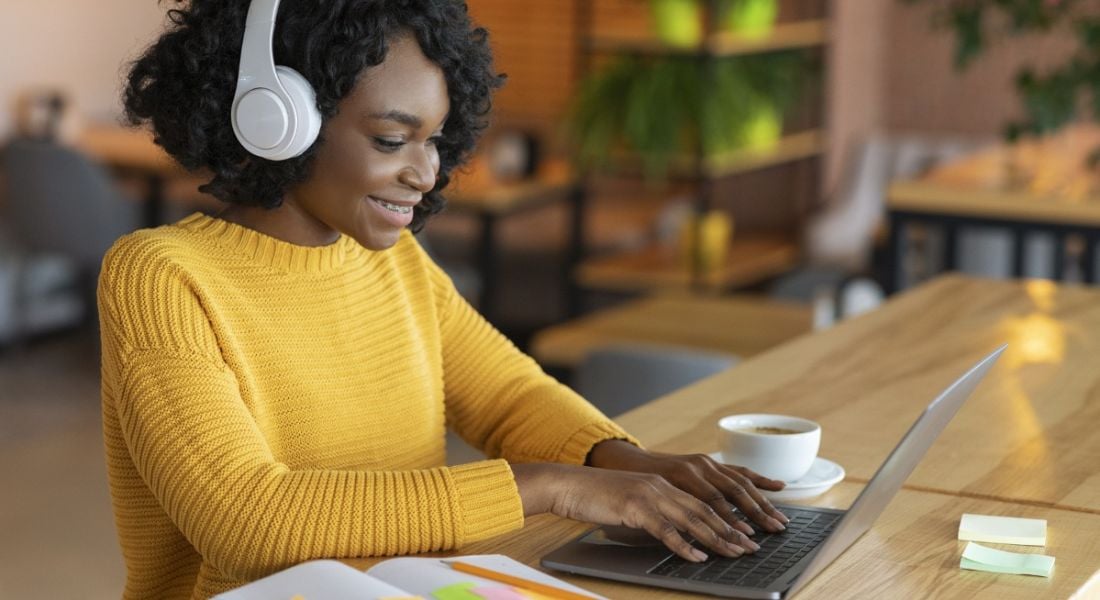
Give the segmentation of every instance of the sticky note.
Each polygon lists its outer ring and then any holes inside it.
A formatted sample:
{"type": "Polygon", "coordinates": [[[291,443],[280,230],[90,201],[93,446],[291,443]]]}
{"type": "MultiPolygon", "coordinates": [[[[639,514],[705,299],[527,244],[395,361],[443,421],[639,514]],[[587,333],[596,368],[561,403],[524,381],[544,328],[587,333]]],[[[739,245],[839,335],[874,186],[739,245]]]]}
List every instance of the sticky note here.
{"type": "Polygon", "coordinates": [[[478,595],[471,590],[478,585],[471,582],[464,582],[450,585],[439,588],[432,592],[432,596],[437,600],[484,600],[478,595]]]}
{"type": "Polygon", "coordinates": [[[984,571],[998,573],[1032,575],[1036,576],[1049,577],[1053,569],[1055,561],[1055,557],[1036,554],[1026,554],[1003,551],[983,546],[973,542],[968,542],[960,560],[960,568],[970,570],[984,571]]]}
{"type": "Polygon", "coordinates": [[[958,540],[969,541],[1039,546],[1046,546],[1046,520],[971,514],[963,514],[959,525],[958,540]]]}
{"type": "Polygon", "coordinates": [[[527,600],[527,596],[523,595],[513,588],[509,587],[480,587],[469,590],[484,600],[527,600]]]}

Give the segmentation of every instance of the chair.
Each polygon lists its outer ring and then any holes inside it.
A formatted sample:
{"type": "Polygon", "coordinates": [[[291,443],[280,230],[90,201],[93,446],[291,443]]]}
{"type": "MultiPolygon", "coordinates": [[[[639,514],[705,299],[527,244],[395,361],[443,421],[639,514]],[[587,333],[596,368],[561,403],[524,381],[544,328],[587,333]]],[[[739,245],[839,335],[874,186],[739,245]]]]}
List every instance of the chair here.
{"type": "Polygon", "coordinates": [[[16,330],[25,325],[23,333],[35,333],[37,329],[35,312],[52,302],[58,307],[66,305],[71,309],[50,309],[71,316],[73,301],[83,304],[79,314],[93,314],[95,285],[103,255],[118,237],[137,228],[139,223],[139,205],[122,197],[104,170],[76,151],[48,140],[14,139],[3,149],[0,164],[5,173],[5,199],[0,224],[6,225],[10,239],[6,272],[9,310],[7,316],[0,314],[0,319],[7,319],[8,330],[16,330]]]}
{"type": "MultiPolygon", "coordinates": [[[[882,298],[881,287],[871,279],[871,260],[877,232],[885,216],[885,200],[890,183],[896,179],[914,177],[939,163],[975,151],[987,142],[968,138],[902,134],[898,135],[875,135],[859,146],[842,180],[835,202],[811,220],[806,230],[805,243],[808,265],[776,282],[771,291],[772,297],[804,302],[825,298],[835,307],[835,318],[843,318],[864,312],[875,297],[882,298]]],[[[814,319],[819,325],[828,323],[819,318],[814,319]]]]}
{"type": "Polygon", "coordinates": [[[735,356],[686,348],[642,345],[608,345],[590,352],[577,368],[574,379],[575,390],[608,416],[614,417],[645,403],[702,379],[730,368],[739,361],[735,356]]]}

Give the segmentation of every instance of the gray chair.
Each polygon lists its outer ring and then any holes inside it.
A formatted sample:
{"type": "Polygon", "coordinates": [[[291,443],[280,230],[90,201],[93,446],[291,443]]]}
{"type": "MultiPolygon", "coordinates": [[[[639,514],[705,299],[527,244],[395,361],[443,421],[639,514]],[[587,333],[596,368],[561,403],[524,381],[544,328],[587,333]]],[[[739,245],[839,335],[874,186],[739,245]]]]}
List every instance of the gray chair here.
{"type": "Polygon", "coordinates": [[[94,289],[103,255],[116,238],[139,227],[140,205],[122,196],[106,171],[76,151],[53,142],[34,139],[15,139],[2,149],[0,165],[5,174],[4,203],[0,223],[9,238],[7,251],[0,251],[6,259],[1,268],[8,283],[2,289],[8,311],[0,316],[0,329],[15,337],[57,327],[79,315],[94,315],[94,289]]]}
{"type": "Polygon", "coordinates": [[[577,368],[574,378],[574,389],[608,416],[614,417],[652,400],[732,367],[739,361],[732,355],[686,348],[640,345],[616,345],[599,348],[589,353],[577,368]]]}

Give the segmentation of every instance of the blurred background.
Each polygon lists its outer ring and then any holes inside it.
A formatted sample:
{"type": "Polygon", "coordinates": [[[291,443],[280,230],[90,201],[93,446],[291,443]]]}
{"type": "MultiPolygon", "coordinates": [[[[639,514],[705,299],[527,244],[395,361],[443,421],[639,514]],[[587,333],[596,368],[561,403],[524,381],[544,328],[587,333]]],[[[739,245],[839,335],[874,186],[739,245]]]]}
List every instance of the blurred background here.
{"type": "MultiPolygon", "coordinates": [[[[447,209],[418,238],[486,317],[549,370],[614,415],[792,339],[873,309],[889,296],[951,269],[988,277],[1038,277],[1090,285],[1096,280],[1096,240],[1100,225],[1093,170],[1100,134],[1092,124],[1100,98],[1100,20],[1085,1],[1063,0],[468,0],[473,18],[489,29],[498,67],[509,79],[494,103],[493,122],[473,163],[455,178],[447,209]]],[[[75,3],[58,0],[4,0],[0,9],[0,394],[0,597],[118,598],[124,574],[114,532],[101,448],[94,287],[101,255],[115,238],[131,230],[173,222],[194,211],[217,212],[219,202],[197,191],[204,176],[184,171],[154,145],[148,132],[120,126],[119,88],[128,63],[160,33],[169,3],[127,0],[75,3]]],[[[452,462],[477,456],[455,443],[452,462]]]]}

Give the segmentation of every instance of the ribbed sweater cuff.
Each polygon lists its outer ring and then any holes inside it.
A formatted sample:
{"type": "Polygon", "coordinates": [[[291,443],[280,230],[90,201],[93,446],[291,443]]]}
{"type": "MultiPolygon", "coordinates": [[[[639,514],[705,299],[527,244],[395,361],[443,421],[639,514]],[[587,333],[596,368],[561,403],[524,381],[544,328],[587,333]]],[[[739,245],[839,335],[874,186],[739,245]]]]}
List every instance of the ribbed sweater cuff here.
{"type": "Polygon", "coordinates": [[[595,445],[603,441],[617,439],[624,440],[639,447],[643,447],[640,442],[610,421],[602,421],[587,425],[575,433],[563,446],[558,462],[568,464],[583,465],[589,453],[595,445]]]}
{"type": "Polygon", "coordinates": [[[512,471],[505,460],[489,460],[449,468],[456,489],[463,529],[462,544],[495,536],[522,527],[524,520],[522,504],[512,471]]]}

